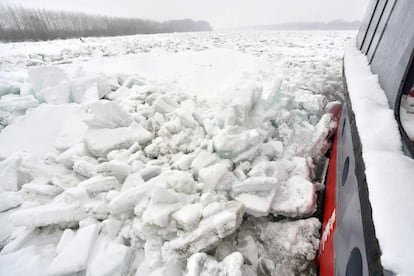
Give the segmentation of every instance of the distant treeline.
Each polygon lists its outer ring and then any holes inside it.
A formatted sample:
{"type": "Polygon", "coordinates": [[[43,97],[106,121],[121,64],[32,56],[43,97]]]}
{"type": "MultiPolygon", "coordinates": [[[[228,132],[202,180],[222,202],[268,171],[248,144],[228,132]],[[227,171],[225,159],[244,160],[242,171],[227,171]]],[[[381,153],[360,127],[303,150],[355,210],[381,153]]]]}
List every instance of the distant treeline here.
{"type": "Polygon", "coordinates": [[[159,33],[199,31],[208,31],[212,30],[208,22],[204,21],[194,21],[190,19],[176,20],[161,22],[132,18],[122,18],[97,15],[91,15],[73,12],[60,12],[36,9],[31,9],[19,7],[2,6],[0,3],[0,41],[26,41],[49,40],[61,38],[90,37],[88,36],[112,36],[159,33]]]}
{"type": "Polygon", "coordinates": [[[274,29],[307,30],[355,30],[359,29],[360,23],[359,21],[354,21],[350,22],[341,20],[334,20],[336,21],[326,22],[328,23],[320,22],[298,22],[286,23],[277,25],[269,26],[268,25],[269,29],[274,29]]]}
{"type": "Polygon", "coordinates": [[[293,22],[278,24],[269,25],[253,26],[237,28],[235,29],[246,30],[358,30],[361,23],[360,21],[351,21],[335,20],[327,23],[323,22],[293,22]]]}

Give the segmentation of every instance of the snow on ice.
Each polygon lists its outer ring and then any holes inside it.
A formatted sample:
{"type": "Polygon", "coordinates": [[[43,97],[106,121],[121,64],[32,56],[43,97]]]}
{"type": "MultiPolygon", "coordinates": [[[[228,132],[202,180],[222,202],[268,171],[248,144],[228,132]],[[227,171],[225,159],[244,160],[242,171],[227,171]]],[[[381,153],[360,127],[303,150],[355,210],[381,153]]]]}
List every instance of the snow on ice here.
{"type": "Polygon", "coordinates": [[[326,150],[328,133],[335,127],[329,114],[325,114],[325,105],[341,96],[341,58],[343,45],[353,32],[267,33],[213,33],[136,36],[113,38],[87,38],[83,44],[76,40],[28,43],[1,44],[0,101],[0,223],[7,226],[0,231],[0,274],[16,275],[85,275],[293,275],[312,272],[319,241],[319,220],[311,217],[316,207],[316,187],[314,167],[326,150]]]}

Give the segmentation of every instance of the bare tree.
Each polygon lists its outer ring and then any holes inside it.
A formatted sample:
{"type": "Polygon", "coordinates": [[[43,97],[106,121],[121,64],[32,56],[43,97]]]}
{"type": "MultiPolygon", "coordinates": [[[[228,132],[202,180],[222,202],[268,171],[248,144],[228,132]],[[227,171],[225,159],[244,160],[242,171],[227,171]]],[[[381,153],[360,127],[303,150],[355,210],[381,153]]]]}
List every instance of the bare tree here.
{"type": "Polygon", "coordinates": [[[4,6],[0,4],[0,41],[6,41],[49,40],[53,39],[95,36],[111,36],[175,32],[202,31],[208,31],[212,30],[208,22],[204,21],[194,21],[190,19],[159,22],[134,18],[120,18],[97,15],[89,15],[81,13],[48,11],[43,9],[30,9],[19,7],[4,6]]]}

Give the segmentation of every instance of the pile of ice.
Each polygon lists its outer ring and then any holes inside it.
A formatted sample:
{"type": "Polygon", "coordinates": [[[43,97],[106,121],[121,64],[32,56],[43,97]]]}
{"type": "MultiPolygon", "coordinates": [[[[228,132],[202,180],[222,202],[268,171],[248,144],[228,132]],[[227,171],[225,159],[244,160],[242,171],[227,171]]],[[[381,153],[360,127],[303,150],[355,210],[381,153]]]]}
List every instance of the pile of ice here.
{"type": "Polygon", "coordinates": [[[32,67],[13,94],[2,96],[0,103],[5,127],[0,134],[0,157],[4,159],[0,164],[0,223],[7,226],[0,230],[0,274],[15,275],[64,275],[77,273],[91,275],[292,275],[311,272],[319,241],[320,222],[312,216],[316,209],[316,191],[321,187],[315,180],[315,162],[327,150],[329,133],[335,126],[331,114],[324,112],[330,95],[315,93],[314,89],[300,89],[287,80],[285,84],[278,78],[274,78],[271,85],[256,78],[249,78],[228,89],[236,96],[220,103],[178,92],[135,75],[87,75],[69,76],[59,67],[32,67]]]}

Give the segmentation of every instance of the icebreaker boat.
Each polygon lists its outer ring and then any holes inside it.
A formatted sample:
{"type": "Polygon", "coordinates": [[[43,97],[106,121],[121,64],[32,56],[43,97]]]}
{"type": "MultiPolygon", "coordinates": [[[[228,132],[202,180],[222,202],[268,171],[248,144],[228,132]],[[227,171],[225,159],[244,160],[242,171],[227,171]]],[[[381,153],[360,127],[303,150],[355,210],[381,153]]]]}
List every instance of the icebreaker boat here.
{"type": "Polygon", "coordinates": [[[344,61],[344,84],[346,88],[345,100],[338,115],[338,125],[333,141],[325,182],[326,186],[319,257],[319,272],[321,276],[342,275],[414,275],[414,255],[413,251],[414,215],[414,178],[408,179],[413,173],[414,144],[413,139],[414,117],[414,67],[413,62],[414,50],[414,0],[371,0],[355,41],[345,50],[344,61]]]}

